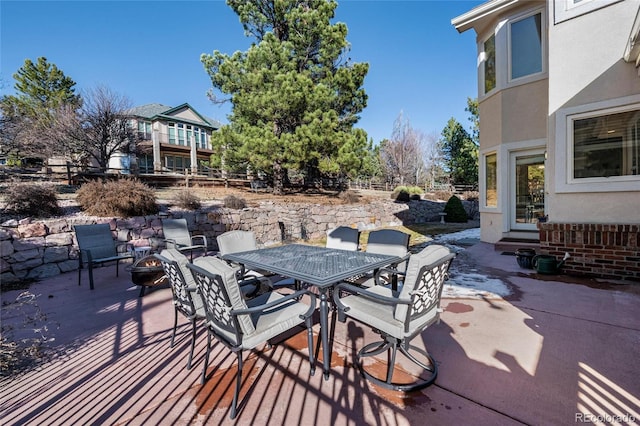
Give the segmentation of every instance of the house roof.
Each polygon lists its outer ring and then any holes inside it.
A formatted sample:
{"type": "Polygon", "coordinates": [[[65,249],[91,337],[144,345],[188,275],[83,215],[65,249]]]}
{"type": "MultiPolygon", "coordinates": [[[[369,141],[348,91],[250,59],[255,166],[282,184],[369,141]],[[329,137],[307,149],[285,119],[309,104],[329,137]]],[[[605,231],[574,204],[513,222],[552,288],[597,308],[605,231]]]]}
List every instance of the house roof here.
{"type": "Polygon", "coordinates": [[[639,69],[639,76],[640,74],[640,8],[639,8],[635,18],[629,38],[625,50],[624,57],[625,61],[630,62],[635,62],[636,67],[639,69]]]}
{"type": "Polygon", "coordinates": [[[508,8],[522,0],[490,0],[451,20],[451,23],[459,33],[462,33],[473,27],[479,21],[504,9],[508,8]]]}
{"type": "Polygon", "coordinates": [[[203,122],[215,129],[219,129],[223,124],[212,118],[202,115],[187,103],[185,103],[175,107],[155,103],[135,107],[129,110],[130,115],[147,119],[152,121],[157,119],[172,120],[178,120],[182,122],[198,125],[202,125],[203,122]],[[198,122],[178,117],[172,114],[183,109],[189,109],[199,117],[202,121],[202,122],[198,122]]]}

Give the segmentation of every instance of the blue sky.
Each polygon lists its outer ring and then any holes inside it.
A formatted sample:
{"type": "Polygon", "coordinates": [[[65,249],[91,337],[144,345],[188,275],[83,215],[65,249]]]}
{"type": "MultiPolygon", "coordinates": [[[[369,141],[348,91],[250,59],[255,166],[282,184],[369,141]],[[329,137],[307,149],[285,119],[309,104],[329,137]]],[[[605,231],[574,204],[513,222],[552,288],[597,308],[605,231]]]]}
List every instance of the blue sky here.
{"type": "MultiPolygon", "coordinates": [[[[226,123],[230,105],[213,105],[205,95],[212,84],[200,61],[200,55],[218,50],[227,53],[247,49],[253,40],[245,36],[236,14],[221,0],[197,1],[1,1],[0,7],[0,73],[2,94],[13,94],[13,74],[29,59],[34,60],[43,55],[76,82],[77,91],[103,85],[128,97],[134,106],[158,102],[172,107],[188,102],[200,113],[226,123]]],[[[394,122],[401,110],[414,128],[425,133],[440,133],[451,116],[469,128],[466,98],[477,96],[475,32],[459,34],[450,23],[451,19],[479,5],[482,1],[451,0],[443,1],[341,0],[336,10],[336,21],[347,23],[352,62],[369,62],[370,68],[364,86],[369,98],[358,126],[366,130],[375,143],[391,135],[394,122]]]]}

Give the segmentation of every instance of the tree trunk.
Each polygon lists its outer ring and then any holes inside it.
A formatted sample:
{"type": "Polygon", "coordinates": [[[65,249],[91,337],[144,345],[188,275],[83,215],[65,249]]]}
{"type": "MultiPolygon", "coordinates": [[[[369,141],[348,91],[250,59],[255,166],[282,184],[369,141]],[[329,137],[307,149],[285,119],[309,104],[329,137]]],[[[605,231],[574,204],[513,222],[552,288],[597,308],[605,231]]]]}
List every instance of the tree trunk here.
{"type": "Polygon", "coordinates": [[[284,170],[280,161],[274,161],[273,168],[273,195],[282,195],[284,186],[284,170]]]}

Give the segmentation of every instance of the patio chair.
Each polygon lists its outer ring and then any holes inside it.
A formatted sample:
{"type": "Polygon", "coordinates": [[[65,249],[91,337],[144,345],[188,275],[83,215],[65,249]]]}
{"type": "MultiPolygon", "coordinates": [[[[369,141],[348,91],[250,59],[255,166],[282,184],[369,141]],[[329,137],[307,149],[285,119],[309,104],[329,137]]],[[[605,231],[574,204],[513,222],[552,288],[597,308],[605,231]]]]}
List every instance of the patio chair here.
{"type": "Polygon", "coordinates": [[[182,314],[192,324],[191,343],[191,347],[187,363],[187,369],[191,369],[191,365],[195,346],[196,334],[196,323],[206,318],[202,299],[196,290],[196,286],[193,275],[186,265],[190,263],[188,258],[178,250],[173,248],[164,250],[159,254],[154,255],[161,263],[164,271],[169,281],[172,290],[174,311],[174,323],[170,346],[174,347],[175,338],[178,320],[178,313],[182,314]]]}
{"type": "Polygon", "coordinates": [[[80,253],[78,257],[79,261],[78,278],[78,285],[81,285],[82,270],[85,264],[87,265],[89,278],[90,290],[94,289],[93,269],[94,265],[100,265],[109,262],[116,261],[116,276],[119,276],[119,261],[134,258],[133,245],[130,243],[114,241],[110,225],[106,224],[73,225],[80,253]]]}
{"type": "MultiPolygon", "coordinates": [[[[228,254],[254,250],[259,249],[255,235],[252,231],[236,230],[231,230],[217,236],[216,239],[219,251],[218,256],[221,258],[228,254]]],[[[244,266],[235,262],[225,261],[234,268],[238,268],[237,279],[240,282],[249,279],[253,279],[261,277],[269,277],[273,278],[274,274],[268,271],[258,270],[246,270],[244,266]]],[[[285,287],[296,287],[294,280],[286,278],[276,281],[272,281],[272,286],[285,287]]]]}
{"type": "Polygon", "coordinates": [[[266,293],[247,301],[243,298],[236,277],[236,270],[221,259],[212,258],[207,271],[198,265],[198,259],[192,264],[187,265],[194,273],[198,290],[204,302],[207,322],[207,347],[201,380],[203,385],[207,378],[206,371],[208,366],[212,336],[237,354],[236,385],[230,415],[231,420],[236,417],[238,401],[242,380],[243,357],[241,353],[245,350],[251,350],[277,336],[302,324],[306,327],[311,376],[315,371],[312,334],[312,316],[315,310],[315,296],[307,290],[302,290],[286,295],[274,291],[266,293]],[[306,294],[311,302],[307,304],[299,300],[306,294]]]}
{"type": "Polygon", "coordinates": [[[353,277],[349,281],[355,284],[368,287],[375,283],[384,285],[391,284],[396,290],[398,276],[394,274],[395,270],[399,272],[404,273],[410,254],[408,249],[409,245],[410,235],[401,231],[390,229],[382,229],[371,231],[368,236],[365,252],[369,253],[393,255],[401,257],[402,260],[382,270],[375,271],[372,273],[357,277],[353,277]],[[377,275],[377,280],[374,280],[374,275],[377,275]]]}
{"type": "Polygon", "coordinates": [[[193,252],[195,251],[202,250],[206,256],[208,248],[206,236],[202,235],[196,235],[192,236],[189,231],[186,219],[181,218],[179,219],[163,219],[162,222],[164,240],[168,248],[176,248],[181,251],[190,253],[190,259],[193,260],[193,252]]]}
{"type": "Polygon", "coordinates": [[[340,226],[327,231],[326,247],[346,250],[357,251],[359,247],[360,230],[345,226],[340,226]]]}
{"type": "Polygon", "coordinates": [[[340,283],[333,295],[338,312],[338,318],[342,323],[349,317],[371,327],[373,331],[381,336],[382,340],[367,344],[357,352],[355,363],[364,378],[385,388],[403,391],[410,391],[423,388],[433,383],[437,376],[437,367],[433,358],[426,350],[411,344],[412,339],[419,335],[429,326],[439,320],[441,292],[451,261],[455,256],[445,246],[432,245],[411,256],[408,264],[405,281],[401,291],[396,291],[384,286],[374,286],[370,288],[364,288],[347,283],[340,283]],[[363,358],[375,356],[387,351],[387,361],[386,376],[374,373],[375,365],[371,363],[363,364],[363,358]],[[396,357],[398,349],[410,362],[419,367],[418,374],[406,368],[401,369],[405,374],[398,374],[394,377],[397,361],[396,357]],[[412,381],[397,379],[408,374],[412,381]]]}

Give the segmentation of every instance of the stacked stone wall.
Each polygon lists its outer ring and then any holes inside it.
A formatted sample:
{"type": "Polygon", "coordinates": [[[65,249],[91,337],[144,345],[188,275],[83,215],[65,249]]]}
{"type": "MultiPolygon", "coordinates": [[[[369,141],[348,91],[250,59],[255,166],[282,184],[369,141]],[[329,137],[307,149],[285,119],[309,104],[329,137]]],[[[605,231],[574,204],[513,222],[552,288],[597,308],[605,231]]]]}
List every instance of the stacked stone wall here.
{"type": "Polygon", "coordinates": [[[217,206],[210,206],[197,211],[176,210],[163,215],[127,218],[110,218],[79,216],[41,220],[27,218],[19,221],[7,221],[0,226],[0,281],[4,283],[28,279],[37,280],[78,269],[78,249],[73,230],[73,224],[109,223],[115,239],[122,242],[129,242],[136,246],[152,246],[155,250],[163,247],[162,221],[163,217],[186,218],[191,235],[206,235],[210,252],[217,251],[216,236],[230,229],[253,230],[260,244],[267,246],[291,240],[310,240],[324,238],[327,230],[340,225],[347,225],[364,230],[387,226],[407,225],[440,220],[440,213],[444,208],[444,203],[423,200],[406,203],[395,203],[389,200],[379,200],[370,204],[337,205],[320,205],[316,204],[263,202],[258,206],[235,211],[217,206]]]}

